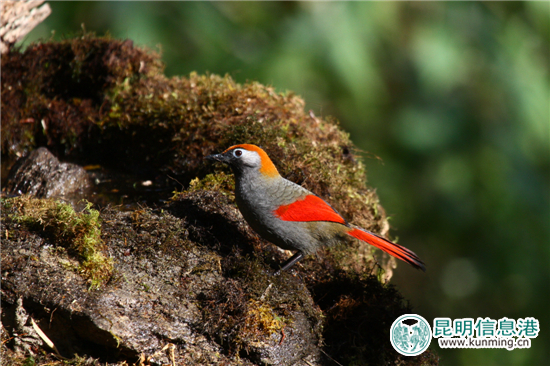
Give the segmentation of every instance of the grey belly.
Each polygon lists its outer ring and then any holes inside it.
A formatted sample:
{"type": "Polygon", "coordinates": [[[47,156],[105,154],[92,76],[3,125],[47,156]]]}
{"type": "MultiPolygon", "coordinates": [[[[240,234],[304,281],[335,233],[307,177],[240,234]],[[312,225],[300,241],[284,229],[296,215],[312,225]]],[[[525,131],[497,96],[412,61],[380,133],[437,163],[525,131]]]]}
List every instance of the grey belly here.
{"type": "Polygon", "coordinates": [[[316,240],[310,234],[308,223],[298,222],[283,221],[275,217],[271,211],[267,210],[263,212],[253,212],[239,206],[240,211],[247,222],[262,238],[284,249],[291,250],[300,250],[306,253],[312,252],[317,245],[316,240]]]}
{"type": "Polygon", "coordinates": [[[284,249],[291,250],[299,250],[307,254],[315,252],[319,247],[327,245],[332,245],[344,240],[350,239],[349,235],[345,235],[346,227],[338,223],[318,221],[308,222],[283,221],[274,216],[272,212],[267,210],[261,213],[244,210],[239,207],[243,216],[249,225],[264,239],[284,249]]]}

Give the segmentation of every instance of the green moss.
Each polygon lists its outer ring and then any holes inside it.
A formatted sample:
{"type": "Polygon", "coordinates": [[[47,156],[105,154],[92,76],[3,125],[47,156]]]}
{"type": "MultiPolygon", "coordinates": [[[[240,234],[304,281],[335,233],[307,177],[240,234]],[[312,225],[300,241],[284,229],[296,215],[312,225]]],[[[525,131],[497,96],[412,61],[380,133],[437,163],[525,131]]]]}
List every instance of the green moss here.
{"type": "MultiPolygon", "coordinates": [[[[189,186],[185,192],[206,191],[219,191],[223,194],[234,198],[234,192],[235,186],[234,179],[232,174],[228,174],[222,171],[216,174],[208,174],[200,180],[198,177],[190,181],[189,186]]],[[[182,192],[176,192],[172,199],[177,200],[179,196],[182,192]]]]}
{"type": "Polygon", "coordinates": [[[98,211],[91,208],[92,204],[87,201],[86,208],[81,212],[75,212],[71,205],[52,199],[40,199],[27,196],[22,196],[14,198],[5,199],[2,204],[14,211],[10,218],[24,225],[30,230],[42,233],[51,240],[53,244],[66,248],[70,254],[76,256],[80,263],[78,271],[88,279],[91,289],[97,289],[110,278],[113,270],[112,261],[103,253],[104,245],[101,239],[101,226],[98,211]]]}
{"type": "Polygon", "coordinates": [[[125,85],[126,80],[134,82],[141,77],[156,74],[162,71],[162,64],[154,53],[133,47],[132,41],[115,40],[107,36],[98,38],[92,33],[86,33],[57,42],[47,42],[30,45],[24,52],[14,47],[2,56],[2,68],[3,72],[1,93],[2,105],[2,154],[7,156],[20,155],[39,146],[46,146],[58,156],[71,155],[83,151],[79,149],[89,136],[95,123],[102,114],[106,97],[113,88],[125,85]]]}
{"type": "Polygon", "coordinates": [[[249,299],[247,307],[247,311],[244,317],[244,324],[240,331],[244,337],[252,333],[257,333],[269,335],[281,330],[285,325],[286,320],[285,317],[279,316],[271,306],[266,302],[258,300],[249,299]]]}
{"type": "Polygon", "coordinates": [[[29,356],[23,361],[22,365],[25,366],[34,366],[36,363],[35,359],[31,356],[29,356]]]}

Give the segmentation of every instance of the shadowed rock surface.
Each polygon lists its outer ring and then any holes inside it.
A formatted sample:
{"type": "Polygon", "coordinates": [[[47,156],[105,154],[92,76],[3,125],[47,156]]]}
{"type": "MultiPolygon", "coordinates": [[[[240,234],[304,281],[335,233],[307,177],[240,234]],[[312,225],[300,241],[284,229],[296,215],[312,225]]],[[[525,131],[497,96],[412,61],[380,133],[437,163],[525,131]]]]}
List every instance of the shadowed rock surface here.
{"type": "Polygon", "coordinates": [[[91,182],[85,170],[81,167],[75,164],[61,162],[45,148],[41,147],[33,151],[26,156],[19,159],[12,168],[7,179],[7,184],[5,188],[6,193],[11,194],[29,194],[38,197],[60,197],[80,193],[83,195],[87,189],[91,188],[91,182]]]}
{"type": "MultiPolygon", "coordinates": [[[[290,275],[273,278],[268,270],[242,257],[242,273],[233,273],[234,269],[225,264],[241,256],[242,249],[233,246],[240,240],[250,241],[254,234],[244,225],[238,211],[226,203],[214,211],[202,208],[204,199],[195,195],[176,204],[176,211],[201,211],[203,219],[179,218],[169,213],[146,210],[131,213],[107,209],[102,212],[102,236],[117,270],[100,291],[90,291],[84,278],[69,268],[76,267],[74,258],[39,231],[27,231],[11,218],[13,205],[2,209],[2,232],[10,233],[3,239],[2,262],[2,295],[3,302],[2,323],[12,333],[17,327],[15,314],[18,299],[22,298],[24,308],[48,336],[62,355],[84,354],[109,362],[127,361],[136,362],[143,353],[152,364],[166,364],[171,362],[168,353],[161,351],[165,345],[173,344],[176,364],[233,364],[230,357],[240,353],[244,364],[270,364],[291,365],[306,357],[313,364],[319,364],[320,314],[303,283],[290,275]],[[230,227],[235,240],[215,248],[198,244],[192,240],[207,235],[220,238],[230,227]],[[255,297],[246,292],[246,275],[256,275],[255,297]],[[272,287],[261,301],[258,295],[272,283],[272,287]],[[212,231],[211,226],[217,222],[225,223],[212,231]],[[233,318],[238,316],[245,324],[238,325],[233,318]],[[274,316],[286,319],[277,323],[274,316]],[[283,304],[281,296],[286,296],[288,301],[283,304]]],[[[206,193],[212,201],[223,202],[218,192],[206,193]]]]}

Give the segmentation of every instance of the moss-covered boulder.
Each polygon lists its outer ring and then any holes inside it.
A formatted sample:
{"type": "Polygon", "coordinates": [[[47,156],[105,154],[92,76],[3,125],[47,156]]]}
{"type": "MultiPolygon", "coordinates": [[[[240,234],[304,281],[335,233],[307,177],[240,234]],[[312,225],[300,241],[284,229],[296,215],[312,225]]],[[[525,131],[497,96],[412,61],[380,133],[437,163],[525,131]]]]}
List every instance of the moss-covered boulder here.
{"type": "MultiPolygon", "coordinates": [[[[100,179],[94,178],[95,189],[115,172],[131,179],[113,180],[131,188],[141,181],[158,194],[157,207],[141,205],[100,207],[69,211],[69,205],[50,199],[27,197],[5,198],[2,202],[2,310],[3,357],[9,363],[34,362],[56,364],[55,352],[77,364],[103,363],[291,365],[300,362],[313,365],[340,364],[437,364],[436,358],[429,352],[414,358],[401,358],[389,343],[389,323],[411,308],[388,282],[396,262],[382,255],[376,262],[370,247],[358,244],[328,248],[298,264],[293,271],[276,277],[270,276],[288,254],[259,238],[245,223],[234,203],[232,174],[225,167],[209,164],[203,157],[237,143],[255,143],[269,152],[282,175],[326,198],[349,221],[387,237],[390,227],[374,190],[366,185],[365,169],[348,137],[333,120],[305,113],[303,100],[290,93],[282,94],[256,82],[237,84],[228,76],[200,75],[166,78],[159,56],[127,42],[86,34],[76,38],[32,45],[23,51],[14,49],[2,56],[2,150],[3,166],[39,147],[46,147],[60,159],[86,166],[89,173],[99,167],[107,172],[100,179]],[[21,351],[27,330],[47,353],[30,346],[21,351]],[[43,331],[56,350],[39,334],[34,325],[43,331]]],[[[114,185],[111,192],[123,192],[130,188],[114,185]]],[[[93,191],[87,200],[103,203],[93,191]]]]}
{"type": "Polygon", "coordinates": [[[242,85],[234,82],[229,76],[191,74],[187,77],[166,78],[162,73],[163,68],[158,55],[133,46],[132,42],[84,35],[77,38],[29,46],[24,52],[15,49],[2,56],[2,157],[7,158],[21,156],[40,146],[45,146],[60,158],[85,164],[99,164],[128,172],[176,187],[176,181],[186,187],[193,178],[202,178],[213,170],[211,165],[204,161],[203,157],[237,143],[253,143],[263,147],[274,161],[282,175],[326,198],[350,221],[367,229],[387,235],[388,226],[374,190],[367,188],[364,166],[356,155],[348,134],[339,129],[335,120],[319,118],[304,111],[304,101],[291,93],[282,94],[269,87],[253,82],[242,85]]]}

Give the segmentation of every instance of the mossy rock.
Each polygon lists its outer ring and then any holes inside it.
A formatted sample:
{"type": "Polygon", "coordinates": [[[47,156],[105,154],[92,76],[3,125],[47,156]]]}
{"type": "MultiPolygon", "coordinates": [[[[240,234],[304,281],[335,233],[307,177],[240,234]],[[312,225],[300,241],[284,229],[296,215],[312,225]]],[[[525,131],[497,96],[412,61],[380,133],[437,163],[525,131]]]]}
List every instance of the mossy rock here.
{"type": "MultiPolygon", "coordinates": [[[[100,212],[102,253],[109,253],[113,267],[96,292],[89,290],[89,277],[70,277],[71,287],[64,301],[74,301],[82,306],[77,315],[85,314],[85,305],[112,304],[111,294],[121,290],[139,291],[142,313],[124,308],[127,316],[150,316],[153,328],[147,328],[156,339],[147,349],[148,355],[165,340],[175,336],[178,352],[210,350],[203,358],[181,358],[189,363],[260,364],[278,355],[293,360],[309,354],[311,364],[330,364],[320,350],[346,364],[436,364],[433,356],[405,359],[394,352],[382,325],[411,309],[387,281],[396,263],[386,256],[376,263],[369,246],[359,244],[329,248],[300,263],[293,273],[273,278],[271,274],[287,255],[259,238],[244,222],[234,203],[233,178],[227,168],[205,162],[204,157],[238,143],[252,143],[264,147],[282,175],[325,198],[350,222],[387,237],[389,225],[374,189],[367,187],[365,169],[348,135],[339,128],[337,121],[304,112],[304,100],[291,93],[277,93],[273,88],[254,82],[238,84],[228,76],[191,74],[187,77],[166,78],[158,54],[133,46],[132,42],[85,34],[77,38],[31,45],[24,51],[13,49],[2,57],[2,157],[9,159],[44,145],[62,159],[85,165],[96,164],[120,170],[139,178],[158,181],[165,192],[181,189],[160,209],[143,208],[121,213],[110,209],[100,212]],[[197,332],[198,343],[187,343],[174,335],[168,319],[178,319],[197,332]],[[365,323],[377,325],[349,332],[351,325],[365,323]],[[293,327],[305,330],[284,333],[293,327]]],[[[39,219],[33,219],[37,227],[21,218],[1,216],[11,233],[9,245],[15,254],[1,265],[13,269],[7,283],[12,305],[17,294],[27,296],[30,307],[39,308],[42,300],[31,291],[46,285],[43,278],[32,283],[33,272],[22,267],[29,253],[39,259],[36,266],[46,273],[59,273],[71,269],[40,261],[40,255],[46,256],[41,240],[52,241],[59,236],[59,229],[48,231],[39,219]],[[27,235],[40,237],[24,252],[18,252],[27,235]],[[30,281],[24,290],[17,290],[16,279],[30,281]]],[[[118,360],[134,361],[138,357],[134,334],[118,335],[112,312],[106,310],[102,316],[85,315],[111,337],[105,346],[112,351],[123,337],[135,344],[121,347],[118,360]]],[[[50,307],[57,296],[66,292],[60,279],[47,302],[50,307]]],[[[46,309],[37,311],[46,323],[46,309]]],[[[73,309],[59,315],[66,320],[73,309]]],[[[2,203],[7,207],[15,208],[15,203],[2,203]]]]}
{"type": "MultiPolygon", "coordinates": [[[[92,204],[87,202],[84,209],[80,212],[76,212],[70,204],[52,199],[41,199],[30,196],[22,196],[9,199],[2,199],[2,206],[11,212],[9,219],[22,225],[28,230],[36,232],[47,238],[58,247],[63,249],[78,260],[79,264],[75,269],[87,279],[91,289],[97,289],[111,277],[113,271],[112,262],[105,253],[106,248],[101,238],[99,212],[92,208],[92,204]]],[[[5,235],[9,237],[8,230],[5,235]]]]}

